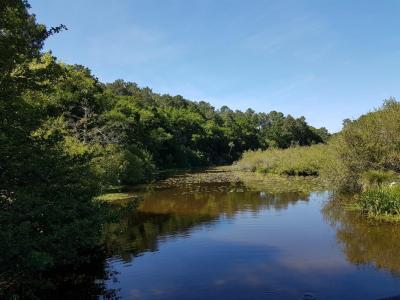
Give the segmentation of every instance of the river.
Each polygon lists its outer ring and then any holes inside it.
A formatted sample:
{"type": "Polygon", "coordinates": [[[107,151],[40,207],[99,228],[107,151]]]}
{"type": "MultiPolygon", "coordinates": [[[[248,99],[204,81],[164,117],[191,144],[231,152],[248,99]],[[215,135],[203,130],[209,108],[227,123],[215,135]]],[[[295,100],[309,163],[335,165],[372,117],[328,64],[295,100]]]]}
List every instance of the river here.
{"type": "Polygon", "coordinates": [[[143,199],[136,212],[128,212],[117,222],[106,227],[104,238],[109,254],[105,264],[109,275],[103,283],[105,292],[100,298],[141,299],[345,299],[386,299],[400,295],[400,226],[369,221],[355,212],[347,211],[337,204],[334,193],[321,189],[298,190],[289,183],[279,190],[259,180],[254,184],[251,179],[244,181],[233,172],[225,169],[212,169],[204,172],[180,174],[150,185],[140,187],[132,191],[132,195],[138,195],[143,199]]]}

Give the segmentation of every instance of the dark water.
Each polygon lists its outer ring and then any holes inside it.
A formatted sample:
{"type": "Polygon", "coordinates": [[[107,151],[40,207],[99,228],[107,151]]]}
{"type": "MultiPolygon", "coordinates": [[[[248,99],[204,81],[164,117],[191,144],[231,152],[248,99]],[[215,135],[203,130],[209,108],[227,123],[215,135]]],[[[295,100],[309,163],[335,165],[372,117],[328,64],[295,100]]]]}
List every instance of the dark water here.
{"type": "Polygon", "coordinates": [[[106,290],[111,291],[113,296],[123,299],[378,299],[394,297],[400,293],[400,227],[396,225],[371,223],[360,217],[357,213],[344,211],[330,200],[333,196],[330,192],[271,192],[260,185],[254,186],[235,177],[231,173],[214,172],[178,176],[138,191],[144,198],[137,213],[128,213],[119,223],[110,225],[106,230],[105,239],[111,256],[106,260],[107,270],[113,274],[105,283],[106,290]]]}

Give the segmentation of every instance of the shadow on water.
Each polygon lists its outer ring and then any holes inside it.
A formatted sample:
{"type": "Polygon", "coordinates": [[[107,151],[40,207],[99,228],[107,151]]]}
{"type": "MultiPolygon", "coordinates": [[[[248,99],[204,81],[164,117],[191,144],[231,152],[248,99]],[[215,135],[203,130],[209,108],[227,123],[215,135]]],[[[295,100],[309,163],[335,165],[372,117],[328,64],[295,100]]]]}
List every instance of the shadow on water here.
{"type": "Polygon", "coordinates": [[[18,290],[14,288],[10,289],[0,285],[0,290],[4,287],[4,299],[13,299],[11,300],[28,299],[36,300],[43,299],[97,299],[100,297],[103,299],[120,299],[118,295],[118,290],[114,288],[107,286],[107,282],[116,278],[117,274],[110,269],[106,262],[106,256],[103,250],[99,250],[97,254],[92,256],[92,261],[76,266],[70,266],[66,268],[54,270],[50,272],[44,273],[35,278],[30,277],[24,278],[23,276],[19,278],[18,290]],[[19,295],[25,295],[20,297],[19,295]]]}

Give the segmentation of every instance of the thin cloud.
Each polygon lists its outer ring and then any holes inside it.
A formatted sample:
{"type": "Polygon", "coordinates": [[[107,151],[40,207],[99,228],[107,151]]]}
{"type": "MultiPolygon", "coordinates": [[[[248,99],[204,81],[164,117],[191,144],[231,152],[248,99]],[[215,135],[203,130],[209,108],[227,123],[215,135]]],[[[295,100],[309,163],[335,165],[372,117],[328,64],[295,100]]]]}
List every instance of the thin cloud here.
{"type": "Polygon", "coordinates": [[[287,23],[279,23],[278,25],[264,29],[258,32],[252,34],[245,38],[243,44],[246,49],[266,54],[273,54],[285,50],[293,51],[298,47],[299,41],[307,39],[314,39],[320,35],[323,31],[323,27],[322,23],[310,17],[302,17],[291,20],[287,23]]]}
{"type": "Polygon", "coordinates": [[[179,45],[171,43],[165,35],[159,32],[138,27],[133,25],[131,28],[123,31],[112,31],[91,37],[88,42],[88,52],[104,64],[121,65],[138,65],[156,61],[173,60],[181,55],[183,49],[179,45]],[[107,44],[107,47],[98,47],[103,44],[107,44]]]}

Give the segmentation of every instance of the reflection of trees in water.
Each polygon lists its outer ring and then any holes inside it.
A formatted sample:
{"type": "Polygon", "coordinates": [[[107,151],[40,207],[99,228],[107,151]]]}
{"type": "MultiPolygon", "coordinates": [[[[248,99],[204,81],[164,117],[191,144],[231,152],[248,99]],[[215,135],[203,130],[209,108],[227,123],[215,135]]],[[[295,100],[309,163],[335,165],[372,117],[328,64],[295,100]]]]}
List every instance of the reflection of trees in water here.
{"type": "Polygon", "coordinates": [[[325,218],[336,230],[336,237],[339,243],[343,246],[343,250],[349,262],[358,265],[372,264],[378,268],[386,269],[396,275],[400,275],[400,225],[388,223],[372,221],[365,218],[357,212],[345,210],[342,204],[346,199],[332,199],[323,207],[323,214],[325,218]]]}
{"type": "Polygon", "coordinates": [[[104,242],[109,253],[113,255],[119,255],[124,261],[131,261],[133,257],[138,255],[143,252],[148,251],[158,251],[158,242],[161,237],[188,234],[189,230],[196,225],[212,223],[213,218],[208,216],[183,216],[175,214],[168,214],[144,212],[133,212],[125,216],[117,223],[110,224],[105,228],[104,235],[104,242]]]}
{"type": "Polygon", "coordinates": [[[42,274],[36,278],[18,278],[22,284],[18,285],[24,288],[22,290],[8,290],[4,287],[0,285],[0,297],[3,299],[19,299],[14,297],[15,294],[22,295],[27,299],[97,299],[99,295],[104,299],[118,299],[117,292],[115,289],[110,289],[106,287],[106,281],[115,277],[116,274],[106,265],[106,257],[102,250],[96,257],[92,257],[91,261],[79,266],[72,266],[66,269],[59,269],[46,273],[42,274]]]}
{"type": "Polygon", "coordinates": [[[290,204],[294,204],[298,201],[308,201],[309,194],[292,192],[288,193],[272,194],[264,192],[257,192],[240,190],[239,193],[237,190],[230,192],[196,193],[186,194],[168,190],[165,190],[148,196],[140,207],[140,211],[144,212],[171,213],[183,215],[207,215],[216,217],[222,214],[234,217],[238,212],[245,211],[259,212],[260,210],[271,209],[286,209],[290,204]]]}
{"type": "Polygon", "coordinates": [[[255,213],[269,209],[283,210],[299,201],[308,201],[310,195],[295,193],[283,193],[275,195],[262,192],[219,192],[181,193],[176,189],[164,189],[146,195],[146,199],[141,204],[138,211],[129,213],[120,218],[118,223],[109,224],[104,231],[104,239],[110,254],[119,255],[122,259],[129,261],[135,256],[145,251],[158,251],[158,241],[164,237],[181,236],[188,235],[193,228],[202,225],[209,225],[216,221],[222,215],[232,218],[238,213],[245,211],[255,213]]]}
{"type": "Polygon", "coordinates": [[[300,201],[307,202],[309,201],[309,198],[310,194],[304,193],[293,192],[289,193],[271,194],[267,194],[264,192],[260,192],[260,197],[264,198],[267,200],[263,205],[264,208],[269,209],[281,210],[285,210],[290,206],[288,205],[293,205],[300,201]]]}

